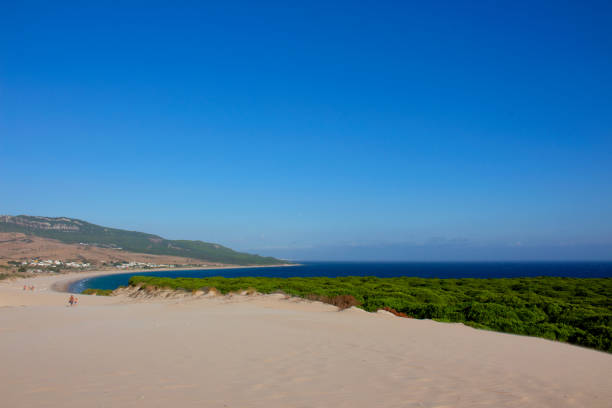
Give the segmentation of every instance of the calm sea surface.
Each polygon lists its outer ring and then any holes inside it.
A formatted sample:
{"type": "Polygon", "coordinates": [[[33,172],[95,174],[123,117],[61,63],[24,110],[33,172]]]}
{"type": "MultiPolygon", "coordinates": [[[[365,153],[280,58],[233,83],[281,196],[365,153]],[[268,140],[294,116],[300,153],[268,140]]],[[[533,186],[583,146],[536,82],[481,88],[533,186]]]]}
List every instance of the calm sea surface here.
{"type": "Polygon", "coordinates": [[[232,277],[253,276],[276,277],[306,277],[323,276],[327,277],[354,276],[398,277],[403,276],[430,278],[497,278],[551,276],[588,278],[599,277],[612,277],[612,262],[302,262],[301,266],[261,268],[247,268],[211,270],[195,270],[183,271],[179,270],[159,272],[133,272],[89,278],[76,282],[69,288],[70,292],[79,293],[88,288],[107,289],[115,289],[128,284],[130,277],[137,275],[164,277],[187,277],[198,278],[214,276],[232,277]]]}

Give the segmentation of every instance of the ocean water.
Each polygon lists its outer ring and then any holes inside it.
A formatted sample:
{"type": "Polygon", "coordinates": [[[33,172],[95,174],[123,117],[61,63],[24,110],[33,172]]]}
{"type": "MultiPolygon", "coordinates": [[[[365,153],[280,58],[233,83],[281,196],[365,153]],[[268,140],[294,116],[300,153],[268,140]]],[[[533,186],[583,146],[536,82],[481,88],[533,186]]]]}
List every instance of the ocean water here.
{"type": "Polygon", "coordinates": [[[178,270],[158,272],[136,272],[87,278],[74,283],[69,288],[70,292],[79,293],[88,288],[111,289],[127,285],[130,277],[137,275],[164,277],[187,277],[198,278],[214,276],[233,277],[252,276],[275,277],[285,278],[290,277],[311,277],[322,276],[326,277],[353,276],[397,277],[404,276],[430,278],[500,278],[550,276],[586,278],[603,277],[612,277],[612,262],[303,262],[301,266],[284,267],[223,269],[211,270],[194,270],[184,271],[178,270]]]}

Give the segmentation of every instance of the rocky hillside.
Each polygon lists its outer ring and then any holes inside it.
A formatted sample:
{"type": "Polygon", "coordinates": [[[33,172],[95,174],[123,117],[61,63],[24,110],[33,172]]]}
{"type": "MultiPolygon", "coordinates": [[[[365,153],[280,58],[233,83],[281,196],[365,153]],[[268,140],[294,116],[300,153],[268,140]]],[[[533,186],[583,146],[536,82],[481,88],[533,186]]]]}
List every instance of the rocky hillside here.
{"type": "Polygon", "coordinates": [[[272,265],[284,263],[275,258],[238,252],[218,244],[187,240],[168,240],[156,235],[140,232],[117,229],[100,226],[76,219],[62,217],[56,218],[22,215],[16,216],[0,215],[0,232],[12,232],[52,239],[68,244],[79,244],[146,254],[175,256],[200,260],[207,262],[240,265],[272,265]]]}

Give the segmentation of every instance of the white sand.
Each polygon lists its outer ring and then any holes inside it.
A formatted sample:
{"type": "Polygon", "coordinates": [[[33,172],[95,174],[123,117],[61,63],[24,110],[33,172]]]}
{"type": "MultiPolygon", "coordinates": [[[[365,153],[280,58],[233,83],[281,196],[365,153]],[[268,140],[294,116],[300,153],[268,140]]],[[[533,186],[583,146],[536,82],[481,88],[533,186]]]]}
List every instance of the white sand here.
{"type": "Polygon", "coordinates": [[[59,276],[28,280],[38,288],[34,293],[21,291],[22,281],[0,283],[0,407],[434,407],[612,407],[612,355],[605,353],[541,339],[476,330],[462,325],[398,318],[385,313],[368,313],[355,309],[339,312],[332,306],[272,296],[137,301],[123,297],[80,296],[80,305],[69,309],[66,305],[68,294],[51,291],[52,284],[75,277],[59,276]]]}

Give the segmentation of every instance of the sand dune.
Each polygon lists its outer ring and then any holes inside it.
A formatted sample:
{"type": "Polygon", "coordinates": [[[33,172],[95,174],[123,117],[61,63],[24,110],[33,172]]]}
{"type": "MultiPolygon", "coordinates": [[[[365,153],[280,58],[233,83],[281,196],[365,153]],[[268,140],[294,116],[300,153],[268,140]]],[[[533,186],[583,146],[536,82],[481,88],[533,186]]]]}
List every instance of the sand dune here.
{"type": "Polygon", "coordinates": [[[66,308],[67,294],[51,291],[52,284],[69,277],[42,277],[28,282],[37,285],[34,293],[21,291],[22,281],[0,283],[0,399],[5,407],[63,406],[180,407],[572,407],[610,407],[612,399],[612,355],[547,340],[477,330],[458,324],[398,318],[385,313],[368,313],[354,309],[339,312],[332,306],[275,296],[135,300],[125,297],[104,297],[82,296],[79,307],[66,308]]]}

